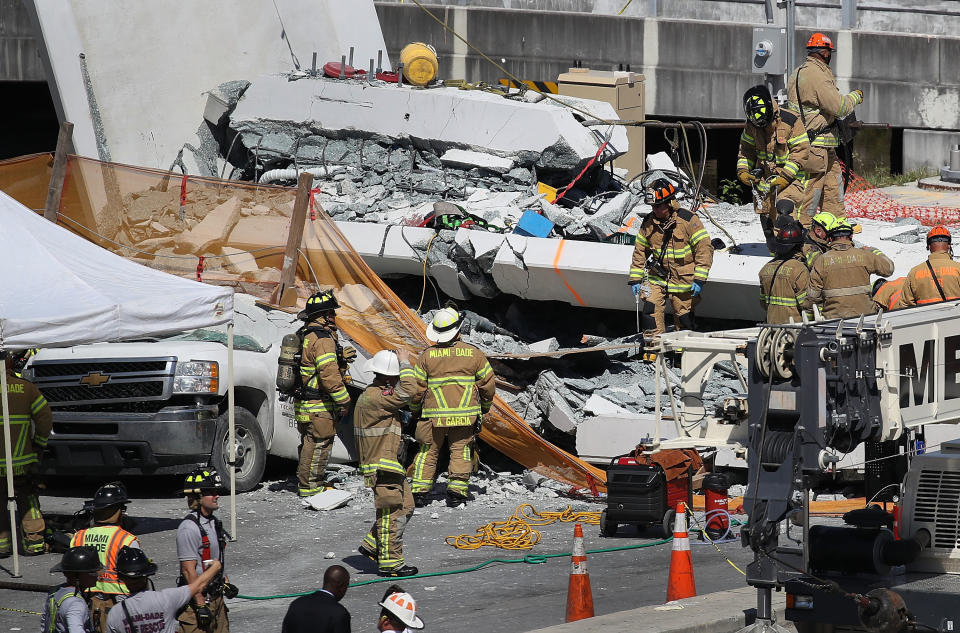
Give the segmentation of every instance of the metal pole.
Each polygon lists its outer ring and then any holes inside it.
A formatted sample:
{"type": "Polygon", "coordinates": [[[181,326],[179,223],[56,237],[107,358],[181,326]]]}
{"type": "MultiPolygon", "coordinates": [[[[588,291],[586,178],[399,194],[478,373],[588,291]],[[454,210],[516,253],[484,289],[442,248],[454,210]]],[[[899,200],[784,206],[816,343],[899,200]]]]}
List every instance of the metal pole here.
{"type": "Polygon", "coordinates": [[[772,595],[770,587],[757,587],[757,612],[756,616],[757,620],[773,621],[772,604],[772,595]]]}
{"type": "Polygon", "coordinates": [[[237,539],[236,477],[236,469],[234,465],[237,458],[237,452],[235,444],[235,400],[234,377],[234,324],[232,320],[228,325],[227,334],[228,359],[227,364],[228,392],[228,443],[230,457],[228,461],[230,484],[230,505],[231,509],[230,524],[230,531],[233,541],[237,539]]]}
{"type": "Polygon", "coordinates": [[[786,52],[787,58],[787,66],[786,75],[783,80],[785,86],[789,84],[789,79],[796,65],[795,16],[795,12],[796,4],[795,0],[786,0],[786,38],[787,48],[786,52]]]}
{"type": "Polygon", "coordinates": [[[765,7],[764,5],[766,24],[774,24],[774,17],[773,4],[774,0],[765,0],[765,7]]]}
{"type": "Polygon", "coordinates": [[[19,565],[19,558],[18,547],[19,541],[18,534],[20,530],[16,522],[16,503],[14,489],[14,481],[8,391],[8,385],[6,377],[6,352],[0,352],[0,398],[2,402],[3,433],[4,439],[4,455],[6,470],[7,496],[7,507],[9,515],[13,561],[13,577],[21,577],[19,565]]]}

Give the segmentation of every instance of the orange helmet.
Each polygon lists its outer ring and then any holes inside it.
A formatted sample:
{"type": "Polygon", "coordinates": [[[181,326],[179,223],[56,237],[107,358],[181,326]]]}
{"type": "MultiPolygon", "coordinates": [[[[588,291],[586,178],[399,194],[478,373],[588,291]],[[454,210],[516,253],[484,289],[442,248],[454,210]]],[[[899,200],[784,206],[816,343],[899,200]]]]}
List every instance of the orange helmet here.
{"type": "Polygon", "coordinates": [[[808,49],[813,48],[829,48],[832,52],[836,50],[831,38],[823,33],[815,32],[809,39],[806,46],[808,49]]]}
{"type": "Polygon", "coordinates": [[[932,241],[944,241],[952,245],[952,237],[949,231],[943,225],[938,225],[934,227],[927,233],[926,240],[928,247],[932,241]]]}

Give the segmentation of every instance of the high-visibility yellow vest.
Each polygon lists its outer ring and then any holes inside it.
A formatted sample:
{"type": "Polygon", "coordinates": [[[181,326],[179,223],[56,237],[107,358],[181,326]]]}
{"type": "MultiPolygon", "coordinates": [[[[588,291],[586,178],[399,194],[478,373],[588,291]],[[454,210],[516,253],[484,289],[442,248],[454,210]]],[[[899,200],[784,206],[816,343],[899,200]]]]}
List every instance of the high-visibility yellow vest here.
{"type": "Polygon", "coordinates": [[[97,548],[100,561],[104,568],[98,575],[98,581],[92,591],[107,594],[130,594],[124,583],[119,580],[116,570],[117,557],[121,547],[128,546],[136,540],[136,536],[115,525],[97,526],[79,531],[75,534],[71,543],[71,547],[84,546],[92,546],[97,548]]]}

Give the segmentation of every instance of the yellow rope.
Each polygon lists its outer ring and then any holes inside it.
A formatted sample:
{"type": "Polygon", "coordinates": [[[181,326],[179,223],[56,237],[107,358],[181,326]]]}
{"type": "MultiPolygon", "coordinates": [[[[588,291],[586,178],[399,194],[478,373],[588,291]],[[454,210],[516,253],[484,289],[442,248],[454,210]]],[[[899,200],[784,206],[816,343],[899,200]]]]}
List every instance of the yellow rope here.
{"type": "Polygon", "coordinates": [[[463,534],[445,537],[445,543],[461,550],[475,550],[486,546],[509,550],[529,550],[541,540],[541,533],[534,527],[542,527],[557,522],[577,522],[595,525],[599,524],[600,512],[574,512],[570,506],[560,512],[540,512],[529,503],[524,503],[517,507],[513,515],[504,521],[494,521],[478,528],[475,534],[463,534]]]}
{"type": "Polygon", "coordinates": [[[42,616],[43,614],[39,612],[32,611],[6,607],[0,606],[0,610],[20,613],[34,615],[38,616],[42,616]]]}

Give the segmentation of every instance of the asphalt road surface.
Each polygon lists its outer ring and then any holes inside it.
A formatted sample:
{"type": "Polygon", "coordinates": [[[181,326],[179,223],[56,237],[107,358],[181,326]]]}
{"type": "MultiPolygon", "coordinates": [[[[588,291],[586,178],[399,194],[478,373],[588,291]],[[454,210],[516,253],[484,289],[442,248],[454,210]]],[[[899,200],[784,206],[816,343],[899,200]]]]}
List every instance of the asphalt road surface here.
{"type": "MultiPolygon", "coordinates": [[[[324,569],[332,563],[344,564],[355,583],[378,579],[368,560],[358,555],[355,549],[373,521],[372,497],[362,495],[343,508],[328,512],[306,510],[282,482],[273,482],[238,497],[238,540],[228,546],[226,566],[230,580],[238,586],[242,595],[262,596],[302,592],[317,589],[324,569]]],[[[570,557],[557,557],[540,564],[496,562],[474,572],[410,579],[399,579],[351,588],[342,602],[352,614],[354,631],[374,631],[379,610],[377,603],[388,585],[395,581],[417,598],[419,611],[428,631],[522,632],[564,622],[570,557]]],[[[465,509],[449,509],[439,502],[417,511],[407,528],[404,548],[408,563],[417,565],[423,573],[447,572],[475,566],[491,559],[521,559],[528,554],[568,553],[572,548],[573,525],[559,522],[542,528],[543,540],[530,551],[507,551],[490,548],[463,552],[443,543],[446,536],[473,532],[486,521],[505,520],[527,497],[521,493],[505,498],[488,499],[483,496],[465,509]]],[[[587,555],[596,615],[664,602],[670,558],[670,544],[587,555]]],[[[184,500],[172,494],[180,479],[154,477],[134,481],[128,513],[139,520],[137,529],[143,548],[161,567],[155,579],[158,589],[173,586],[177,572],[175,530],[186,509],[184,500]]],[[[237,599],[229,602],[232,633],[260,633],[278,630],[291,597],[259,601],[237,599]]],[[[711,546],[693,541],[692,554],[698,593],[742,587],[743,577],[711,546]]],[[[0,631],[36,631],[39,627],[40,617],[7,609],[42,611],[43,594],[0,589],[0,631]]],[[[68,514],[79,508],[97,486],[94,481],[68,488],[59,481],[41,501],[46,512],[68,514]]],[[[587,550],[656,543],[654,536],[639,534],[633,526],[623,526],[616,538],[601,538],[597,526],[584,525],[587,550]]],[[[47,573],[60,555],[21,558],[24,582],[54,584],[63,577],[47,573]]],[[[533,501],[540,511],[555,511],[573,505],[574,510],[599,511],[603,505],[561,498],[533,501]]],[[[751,557],[735,541],[720,547],[741,569],[751,557]]],[[[0,562],[0,581],[13,579],[3,572],[11,568],[10,558],[0,562]]],[[[220,514],[229,526],[229,499],[223,498],[220,514]]]]}

